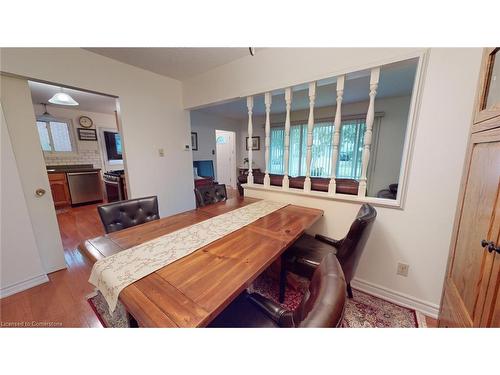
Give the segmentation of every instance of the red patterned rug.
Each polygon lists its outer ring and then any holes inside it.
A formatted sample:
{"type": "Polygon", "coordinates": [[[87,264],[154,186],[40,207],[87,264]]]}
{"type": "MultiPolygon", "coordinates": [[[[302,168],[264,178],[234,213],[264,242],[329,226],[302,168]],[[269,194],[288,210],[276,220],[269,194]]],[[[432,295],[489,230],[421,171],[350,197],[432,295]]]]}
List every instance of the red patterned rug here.
{"type": "MultiPolygon", "coordinates": [[[[400,306],[354,289],[353,293],[354,299],[347,299],[342,327],[347,328],[409,328],[426,327],[424,316],[412,309],[400,306]]],[[[100,293],[95,293],[87,297],[89,303],[104,327],[128,327],[129,323],[125,308],[119,303],[113,315],[109,314],[106,302],[100,293]]],[[[286,287],[285,300],[282,306],[290,310],[297,308],[301,301],[308,281],[293,274],[294,283],[297,287],[286,287]]],[[[279,288],[278,283],[264,272],[261,276],[256,279],[250,289],[278,302],[279,288]]]]}
{"type": "MultiPolygon", "coordinates": [[[[421,314],[412,309],[400,306],[354,289],[353,292],[353,299],[347,299],[342,327],[349,328],[426,328],[425,317],[421,314]]],[[[278,283],[270,277],[264,273],[255,280],[251,289],[278,302],[279,290],[278,283]]],[[[307,286],[307,280],[293,275],[298,284],[298,288],[287,287],[284,301],[281,305],[289,310],[293,310],[298,307],[302,299],[303,291],[307,286]]]]}

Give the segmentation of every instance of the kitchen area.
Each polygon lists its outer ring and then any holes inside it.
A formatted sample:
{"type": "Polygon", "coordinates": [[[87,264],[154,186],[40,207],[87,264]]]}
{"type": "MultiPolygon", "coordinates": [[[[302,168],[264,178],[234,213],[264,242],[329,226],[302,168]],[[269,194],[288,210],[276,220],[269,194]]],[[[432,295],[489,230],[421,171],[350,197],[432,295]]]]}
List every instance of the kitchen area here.
{"type": "Polygon", "coordinates": [[[30,81],[29,83],[39,136],[55,208],[57,213],[77,207],[127,199],[127,188],[123,160],[122,144],[116,108],[116,98],[97,94],[30,81]]]}

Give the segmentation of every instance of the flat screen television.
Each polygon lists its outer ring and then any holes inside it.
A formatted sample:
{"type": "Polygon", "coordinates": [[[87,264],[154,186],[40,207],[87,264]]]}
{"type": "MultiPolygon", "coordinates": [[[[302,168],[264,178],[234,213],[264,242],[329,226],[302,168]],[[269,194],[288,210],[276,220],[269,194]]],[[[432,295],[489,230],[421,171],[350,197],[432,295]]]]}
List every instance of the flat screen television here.
{"type": "Polygon", "coordinates": [[[213,161],[211,160],[202,160],[200,161],[193,161],[193,167],[197,169],[197,173],[199,177],[210,177],[215,178],[214,171],[213,161]]]}
{"type": "Polygon", "coordinates": [[[117,132],[103,131],[107,155],[108,160],[123,160],[122,152],[121,135],[117,132]]]}

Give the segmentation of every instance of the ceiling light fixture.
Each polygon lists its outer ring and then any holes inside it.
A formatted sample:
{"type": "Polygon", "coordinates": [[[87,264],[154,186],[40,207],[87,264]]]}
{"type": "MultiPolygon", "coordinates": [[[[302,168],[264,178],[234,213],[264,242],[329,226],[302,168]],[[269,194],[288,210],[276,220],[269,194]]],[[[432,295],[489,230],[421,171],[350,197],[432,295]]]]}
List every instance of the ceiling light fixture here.
{"type": "Polygon", "coordinates": [[[80,104],[74,100],[69,94],[63,92],[63,90],[61,87],[61,91],[53,95],[51,99],[48,100],[50,103],[59,105],[70,106],[76,106],[80,104]]]}
{"type": "Polygon", "coordinates": [[[45,103],[39,103],[44,106],[45,110],[45,111],[42,115],[37,117],[38,122],[39,121],[48,122],[52,121],[56,121],[58,120],[47,111],[47,104],[45,103]]]}

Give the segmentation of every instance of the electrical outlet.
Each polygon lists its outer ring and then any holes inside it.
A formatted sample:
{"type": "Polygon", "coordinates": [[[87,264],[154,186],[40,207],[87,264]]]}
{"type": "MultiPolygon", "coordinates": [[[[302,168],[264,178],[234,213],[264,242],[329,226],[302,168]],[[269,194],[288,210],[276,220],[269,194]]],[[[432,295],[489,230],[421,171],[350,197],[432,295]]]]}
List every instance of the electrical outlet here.
{"type": "Polygon", "coordinates": [[[402,276],[407,277],[408,275],[409,269],[409,265],[404,263],[398,263],[397,270],[397,274],[402,276]]]}
{"type": "Polygon", "coordinates": [[[161,147],[158,151],[158,153],[160,157],[164,157],[165,155],[164,149],[162,148],[161,147]]]}

